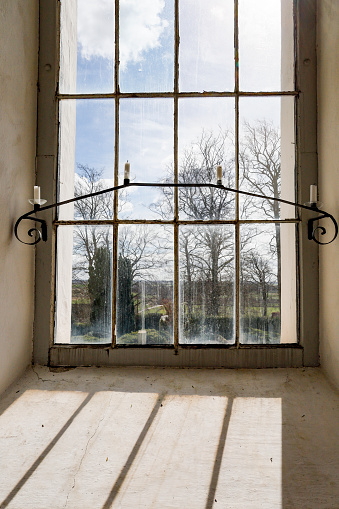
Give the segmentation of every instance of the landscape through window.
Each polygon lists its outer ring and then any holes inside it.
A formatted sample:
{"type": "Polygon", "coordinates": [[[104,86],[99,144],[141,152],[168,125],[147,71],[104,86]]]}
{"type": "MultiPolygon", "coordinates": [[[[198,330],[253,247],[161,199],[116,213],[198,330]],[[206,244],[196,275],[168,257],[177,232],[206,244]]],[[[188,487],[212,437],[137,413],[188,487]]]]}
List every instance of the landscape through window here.
{"type": "MultiPolygon", "coordinates": [[[[98,0],[94,2],[75,0],[61,4],[59,114],[58,199],[63,200],[123,184],[125,162],[131,163],[131,182],[168,183],[217,183],[217,166],[222,166],[223,184],[228,187],[295,201],[295,138],[294,33],[293,0],[152,0],[98,0]]],[[[57,220],[57,274],[55,343],[130,346],[165,345],[175,347],[191,345],[228,346],[297,343],[296,231],[299,222],[294,207],[263,198],[254,198],[219,189],[187,187],[177,189],[160,187],[130,188],[82,200],[59,209],[57,220]]]]}

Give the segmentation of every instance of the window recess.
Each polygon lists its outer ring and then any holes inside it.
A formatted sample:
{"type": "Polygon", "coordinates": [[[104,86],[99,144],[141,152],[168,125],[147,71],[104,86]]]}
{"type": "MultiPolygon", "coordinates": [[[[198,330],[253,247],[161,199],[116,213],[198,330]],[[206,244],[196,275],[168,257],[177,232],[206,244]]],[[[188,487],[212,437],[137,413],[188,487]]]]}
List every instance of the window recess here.
{"type": "MultiPolygon", "coordinates": [[[[57,197],[59,201],[123,183],[125,162],[130,161],[132,182],[216,183],[217,166],[221,165],[224,186],[300,202],[298,190],[314,182],[301,183],[298,170],[303,161],[304,120],[300,115],[300,100],[311,102],[300,88],[303,79],[298,59],[305,47],[299,25],[311,22],[292,0],[257,1],[235,0],[206,2],[170,0],[145,4],[137,0],[88,3],[82,0],[60,3],[60,69],[57,99],[59,126],[57,157],[57,197]]],[[[55,323],[50,351],[51,363],[76,362],[92,362],[91,352],[102,348],[109,352],[107,363],[149,363],[157,356],[157,362],[205,365],[301,365],[304,342],[305,309],[299,276],[303,274],[303,234],[300,227],[301,214],[294,207],[212,189],[131,188],[60,208],[53,221],[57,242],[55,281],[55,323]],[[207,353],[208,349],[224,351],[219,360],[207,353]],[[202,350],[184,357],[185,349],[202,350]],[[181,357],[181,361],[171,361],[173,353],[181,357]],[[274,354],[249,352],[275,350],[274,354]]]]}

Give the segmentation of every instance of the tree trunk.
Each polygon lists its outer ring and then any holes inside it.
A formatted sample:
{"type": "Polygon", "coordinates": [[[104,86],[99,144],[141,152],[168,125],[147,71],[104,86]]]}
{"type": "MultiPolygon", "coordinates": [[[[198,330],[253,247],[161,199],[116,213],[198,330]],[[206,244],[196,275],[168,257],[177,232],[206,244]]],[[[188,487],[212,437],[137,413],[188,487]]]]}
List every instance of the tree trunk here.
{"type": "Polygon", "coordinates": [[[212,238],[211,247],[211,275],[209,289],[209,294],[207,300],[208,305],[207,310],[208,316],[218,315],[219,301],[219,293],[220,291],[218,281],[219,266],[218,253],[218,241],[216,238],[212,238]]]}
{"type": "Polygon", "coordinates": [[[275,238],[276,242],[277,260],[277,280],[278,300],[279,312],[281,312],[281,250],[280,229],[280,224],[276,223],[275,226],[275,238]]]}
{"type": "Polygon", "coordinates": [[[186,270],[187,278],[185,297],[186,298],[188,313],[188,319],[190,319],[192,314],[193,297],[192,278],[191,267],[190,256],[188,250],[188,242],[186,239],[185,246],[186,270]]]}
{"type": "Polygon", "coordinates": [[[268,295],[267,288],[265,280],[263,280],[262,285],[262,294],[264,310],[263,316],[266,318],[267,318],[267,305],[268,295]]]}

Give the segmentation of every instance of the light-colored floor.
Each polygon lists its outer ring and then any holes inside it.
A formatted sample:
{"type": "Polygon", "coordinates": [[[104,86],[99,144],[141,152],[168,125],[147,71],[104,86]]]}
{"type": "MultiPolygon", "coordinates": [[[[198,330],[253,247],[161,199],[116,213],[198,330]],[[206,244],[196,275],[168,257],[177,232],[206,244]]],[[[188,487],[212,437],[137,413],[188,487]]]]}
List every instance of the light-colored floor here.
{"type": "Polygon", "coordinates": [[[4,394],[0,404],[0,506],[18,509],[107,509],[111,507],[126,509],[201,509],[217,508],[228,509],[273,508],[300,509],[339,508],[339,414],[338,395],[328,383],[319,369],[221,370],[143,368],[78,368],[66,371],[37,367],[31,369],[4,394]]]}

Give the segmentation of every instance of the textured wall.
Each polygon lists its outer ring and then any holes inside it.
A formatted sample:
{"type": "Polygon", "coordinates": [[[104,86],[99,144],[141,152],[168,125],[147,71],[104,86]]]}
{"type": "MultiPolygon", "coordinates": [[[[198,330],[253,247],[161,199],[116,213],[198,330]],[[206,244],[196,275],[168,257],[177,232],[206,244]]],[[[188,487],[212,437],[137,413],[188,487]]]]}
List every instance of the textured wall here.
{"type": "Polygon", "coordinates": [[[0,55],[0,238],[0,393],[20,374],[31,361],[33,322],[34,258],[34,248],[20,244],[13,236],[13,227],[16,219],[29,209],[27,199],[32,197],[34,181],[36,118],[36,98],[38,39],[38,0],[1,0],[0,9],[0,32],[1,36],[0,55]]]}
{"type": "MultiPolygon", "coordinates": [[[[326,209],[339,219],[339,95],[338,89],[339,81],[339,4],[338,0],[318,0],[318,142],[319,164],[319,185],[320,201],[324,202],[326,209]]],[[[333,244],[320,248],[320,359],[321,365],[331,380],[339,387],[339,246],[339,238],[333,244]]]]}

